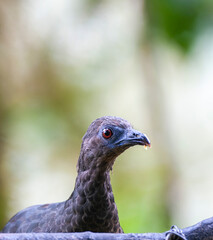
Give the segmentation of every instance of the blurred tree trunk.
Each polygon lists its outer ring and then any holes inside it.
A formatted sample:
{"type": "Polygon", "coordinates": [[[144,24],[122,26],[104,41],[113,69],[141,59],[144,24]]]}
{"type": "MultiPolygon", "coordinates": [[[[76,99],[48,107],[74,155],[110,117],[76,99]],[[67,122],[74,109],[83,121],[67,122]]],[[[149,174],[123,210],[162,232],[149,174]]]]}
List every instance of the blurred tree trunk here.
{"type": "MultiPolygon", "coordinates": [[[[170,187],[173,182],[172,177],[174,174],[172,164],[174,160],[173,151],[172,141],[170,141],[169,126],[167,115],[168,108],[166,100],[166,94],[163,90],[163,86],[162,79],[160,79],[158,65],[158,61],[155,55],[154,45],[147,40],[145,40],[141,48],[142,61],[143,75],[144,73],[143,82],[143,87],[145,88],[146,100],[146,104],[148,111],[150,128],[152,132],[152,136],[155,141],[156,142],[152,142],[155,157],[157,164],[158,171],[156,172],[160,175],[158,177],[160,180],[162,189],[160,189],[161,197],[157,199],[161,207],[161,211],[158,213],[163,215],[165,220],[165,224],[169,226],[171,218],[171,212],[169,206],[169,199],[170,187]]],[[[156,211],[160,211],[157,208],[156,211]]]]}
{"type": "Polygon", "coordinates": [[[18,63],[14,57],[16,54],[16,49],[13,48],[13,45],[17,44],[15,37],[15,32],[18,28],[18,6],[20,5],[20,1],[6,0],[1,0],[0,3],[0,230],[6,222],[8,206],[8,197],[9,193],[7,187],[8,183],[8,179],[5,167],[4,166],[4,159],[6,144],[8,126],[6,126],[8,123],[9,111],[11,103],[11,99],[13,98],[12,90],[12,83],[16,77],[16,71],[18,63]]]}
{"type": "MultiPolygon", "coordinates": [[[[6,180],[6,176],[4,168],[4,152],[5,148],[4,139],[5,121],[4,108],[2,105],[2,100],[1,98],[0,107],[0,230],[6,222],[7,204],[7,199],[6,180]]],[[[0,91],[0,95],[1,97],[1,93],[0,91]]]]}

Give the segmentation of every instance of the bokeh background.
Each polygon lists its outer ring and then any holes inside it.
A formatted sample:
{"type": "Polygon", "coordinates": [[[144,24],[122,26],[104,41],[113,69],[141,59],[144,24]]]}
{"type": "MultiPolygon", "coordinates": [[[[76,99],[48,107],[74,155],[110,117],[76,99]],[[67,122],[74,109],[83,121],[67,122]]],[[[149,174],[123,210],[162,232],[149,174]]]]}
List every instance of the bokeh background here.
{"type": "Polygon", "coordinates": [[[0,229],[17,211],[34,204],[62,201],[68,198],[73,190],[76,173],[76,166],[82,137],[90,123],[99,116],[112,115],[123,117],[132,123],[135,128],[146,133],[152,142],[152,148],[146,151],[139,146],[128,150],[117,159],[112,174],[112,184],[122,226],[125,232],[156,232],[168,230],[173,223],[181,227],[186,227],[213,215],[213,193],[212,189],[213,177],[213,46],[213,0],[115,0],[63,0],[59,1],[45,0],[0,0],[0,229]]]}

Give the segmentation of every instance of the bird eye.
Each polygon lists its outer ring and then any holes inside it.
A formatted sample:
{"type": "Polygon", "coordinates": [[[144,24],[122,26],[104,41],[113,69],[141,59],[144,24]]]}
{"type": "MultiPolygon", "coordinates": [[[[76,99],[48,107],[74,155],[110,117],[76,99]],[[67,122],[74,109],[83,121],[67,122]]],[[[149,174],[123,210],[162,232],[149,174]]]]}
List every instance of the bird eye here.
{"type": "Polygon", "coordinates": [[[105,139],[109,139],[112,135],[113,134],[111,129],[105,129],[102,131],[102,135],[105,139]]]}

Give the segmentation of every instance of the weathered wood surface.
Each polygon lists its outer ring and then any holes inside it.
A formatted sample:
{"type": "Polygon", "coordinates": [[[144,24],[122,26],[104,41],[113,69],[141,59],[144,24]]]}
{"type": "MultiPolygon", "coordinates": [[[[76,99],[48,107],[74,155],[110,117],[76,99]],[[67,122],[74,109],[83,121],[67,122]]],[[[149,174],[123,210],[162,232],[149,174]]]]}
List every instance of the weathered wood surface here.
{"type": "MultiPolygon", "coordinates": [[[[8,234],[0,233],[0,240],[56,240],[165,240],[166,236],[166,233],[155,233],[133,234],[122,234],[100,233],[84,232],[82,233],[21,233],[11,234],[13,233],[8,234]]],[[[200,222],[193,226],[182,229],[182,230],[185,235],[187,240],[213,240],[213,216],[212,218],[206,219],[200,222]]],[[[178,240],[182,238],[175,237],[171,239],[178,240]]]]}
{"type": "Polygon", "coordinates": [[[0,240],[15,240],[13,239],[20,240],[71,240],[153,240],[151,239],[164,240],[165,238],[165,234],[159,233],[139,234],[122,234],[104,233],[100,233],[84,232],[82,233],[31,233],[11,234],[0,234],[0,240]]]}

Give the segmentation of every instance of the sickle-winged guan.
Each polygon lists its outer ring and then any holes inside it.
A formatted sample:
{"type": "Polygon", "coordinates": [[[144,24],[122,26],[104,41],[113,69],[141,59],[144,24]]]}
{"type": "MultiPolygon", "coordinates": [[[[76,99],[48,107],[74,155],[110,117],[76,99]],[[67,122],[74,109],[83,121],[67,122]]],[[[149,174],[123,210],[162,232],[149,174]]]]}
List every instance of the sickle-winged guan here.
{"type": "Polygon", "coordinates": [[[74,190],[67,201],[56,203],[32,206],[19,212],[13,217],[10,220],[3,229],[2,232],[7,233],[34,232],[80,232],[84,231],[118,233],[122,233],[123,231],[120,225],[116,204],[115,203],[110,181],[110,171],[117,156],[131,146],[138,145],[150,146],[150,142],[144,134],[134,130],[126,120],[116,117],[107,116],[99,118],[92,122],[83,138],[81,148],[80,154],[77,165],[78,174],[77,176],[74,190]]]}

